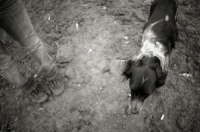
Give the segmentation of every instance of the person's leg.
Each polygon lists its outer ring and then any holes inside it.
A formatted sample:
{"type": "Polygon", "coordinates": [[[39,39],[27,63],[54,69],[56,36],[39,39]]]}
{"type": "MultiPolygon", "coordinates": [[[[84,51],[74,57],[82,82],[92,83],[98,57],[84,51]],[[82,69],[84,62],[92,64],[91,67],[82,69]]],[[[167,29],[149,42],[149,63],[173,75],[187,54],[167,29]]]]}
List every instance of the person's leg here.
{"type": "MultiPolygon", "coordinates": [[[[23,47],[27,49],[32,56],[38,61],[41,66],[40,70],[39,71],[42,75],[48,79],[52,80],[52,79],[56,78],[57,72],[57,68],[54,63],[53,63],[51,58],[48,54],[45,48],[43,43],[37,35],[34,30],[29,17],[22,2],[19,0],[6,0],[0,4],[0,27],[2,28],[12,37],[23,47]]],[[[64,87],[60,88],[59,89],[60,85],[59,83],[52,85],[55,86],[55,87],[59,94],[62,93],[64,87]],[[57,84],[59,84],[58,87],[57,86],[56,88],[57,84]]]]}
{"type": "Polygon", "coordinates": [[[37,35],[34,30],[32,24],[23,4],[20,0],[7,0],[1,5],[0,6],[0,26],[12,37],[23,47],[27,49],[32,56],[36,58],[36,60],[40,63],[41,67],[41,69],[45,69],[43,72],[43,74],[47,74],[48,75],[50,73],[54,66],[51,59],[46,50],[43,43],[37,35]]]}
{"type": "Polygon", "coordinates": [[[28,78],[28,74],[27,76],[26,74],[21,72],[21,73],[19,72],[17,64],[13,61],[10,54],[3,45],[1,41],[0,42],[0,72],[6,79],[14,84],[14,85],[18,87],[24,85],[28,78]]]}
{"type": "Polygon", "coordinates": [[[40,88],[37,85],[37,84],[34,79],[29,76],[26,72],[22,71],[19,70],[17,65],[18,64],[13,61],[11,56],[9,52],[6,49],[1,41],[0,42],[0,74],[10,82],[16,86],[18,87],[22,87],[24,89],[30,94],[30,98],[35,102],[43,102],[47,100],[48,96],[44,91],[37,90],[40,88]]]}

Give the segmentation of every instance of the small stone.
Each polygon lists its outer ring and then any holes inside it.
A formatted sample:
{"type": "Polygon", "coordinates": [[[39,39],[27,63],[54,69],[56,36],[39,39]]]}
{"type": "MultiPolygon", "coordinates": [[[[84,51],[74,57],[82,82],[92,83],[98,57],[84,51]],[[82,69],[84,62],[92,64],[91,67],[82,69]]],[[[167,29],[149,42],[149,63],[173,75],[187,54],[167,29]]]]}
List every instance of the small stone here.
{"type": "Polygon", "coordinates": [[[74,50],[72,46],[60,46],[60,47],[57,52],[56,59],[58,63],[67,63],[73,60],[74,52],[74,50]]]}
{"type": "Polygon", "coordinates": [[[62,68],[62,69],[59,70],[59,75],[62,77],[64,77],[66,73],[66,70],[62,68]]]}
{"type": "Polygon", "coordinates": [[[66,76],[71,79],[74,79],[75,78],[75,74],[73,68],[72,67],[68,67],[65,73],[65,77],[66,76]]]}
{"type": "Polygon", "coordinates": [[[39,108],[39,110],[43,110],[43,108],[39,108]]]}
{"type": "Polygon", "coordinates": [[[145,22],[146,20],[146,19],[142,13],[142,12],[134,9],[133,12],[133,16],[134,16],[139,20],[142,22],[145,22]]]}
{"type": "Polygon", "coordinates": [[[92,52],[93,49],[89,49],[88,53],[89,51],[89,53],[92,52]]]}
{"type": "Polygon", "coordinates": [[[161,118],[162,121],[164,118],[164,113],[161,118]]]}
{"type": "Polygon", "coordinates": [[[125,38],[123,39],[128,40],[128,37],[126,36],[123,37],[125,38]]]}

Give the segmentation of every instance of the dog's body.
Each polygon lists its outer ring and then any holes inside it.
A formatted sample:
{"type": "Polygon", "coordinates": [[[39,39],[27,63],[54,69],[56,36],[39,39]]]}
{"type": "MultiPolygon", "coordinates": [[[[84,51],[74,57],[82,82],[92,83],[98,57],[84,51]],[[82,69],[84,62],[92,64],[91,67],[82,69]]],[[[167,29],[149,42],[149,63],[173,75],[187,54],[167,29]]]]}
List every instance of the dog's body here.
{"type": "Polygon", "coordinates": [[[134,60],[130,60],[127,64],[126,68],[123,74],[128,78],[130,78],[131,100],[131,105],[132,113],[138,113],[139,109],[139,104],[141,107],[143,102],[147,96],[151,94],[156,88],[164,84],[166,77],[169,65],[169,58],[171,52],[175,45],[175,43],[178,33],[176,25],[176,15],[177,5],[175,0],[154,0],[150,8],[150,15],[148,21],[144,26],[143,31],[142,43],[142,47],[138,56],[134,60]]]}
{"type": "Polygon", "coordinates": [[[150,14],[148,22],[144,25],[143,31],[142,46],[140,55],[138,57],[142,56],[144,54],[148,53],[152,53],[153,56],[157,56],[160,59],[162,68],[166,73],[169,66],[169,56],[171,52],[175,45],[175,42],[177,38],[178,32],[176,24],[176,16],[177,5],[175,1],[176,0],[155,0],[152,4],[150,10],[150,14]]]}

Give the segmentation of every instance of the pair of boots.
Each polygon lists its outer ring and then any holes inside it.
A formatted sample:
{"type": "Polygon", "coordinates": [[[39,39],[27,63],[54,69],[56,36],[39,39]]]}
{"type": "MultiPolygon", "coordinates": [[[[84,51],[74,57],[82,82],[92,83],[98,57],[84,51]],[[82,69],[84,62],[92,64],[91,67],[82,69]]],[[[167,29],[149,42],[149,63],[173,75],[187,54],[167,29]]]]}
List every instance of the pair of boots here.
{"type": "Polygon", "coordinates": [[[41,103],[46,101],[48,99],[48,95],[52,93],[52,94],[57,96],[58,95],[62,94],[64,90],[64,79],[59,75],[57,67],[55,67],[52,73],[48,76],[42,77],[46,80],[47,84],[48,85],[40,84],[44,82],[38,81],[37,82],[37,77],[30,77],[26,83],[22,86],[22,90],[23,88],[29,95],[29,96],[33,102],[41,103]],[[50,90],[51,92],[48,91],[50,90]]]}

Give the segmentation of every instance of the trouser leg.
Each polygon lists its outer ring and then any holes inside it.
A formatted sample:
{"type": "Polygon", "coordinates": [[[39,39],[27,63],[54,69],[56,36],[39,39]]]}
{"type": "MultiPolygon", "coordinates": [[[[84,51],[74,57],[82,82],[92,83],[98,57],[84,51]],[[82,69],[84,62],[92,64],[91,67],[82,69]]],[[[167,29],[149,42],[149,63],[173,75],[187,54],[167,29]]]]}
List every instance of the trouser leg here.
{"type": "Polygon", "coordinates": [[[13,61],[10,54],[3,45],[1,41],[0,44],[0,71],[1,75],[5,78],[10,82],[14,84],[14,85],[18,87],[23,85],[27,81],[29,77],[28,74],[22,71],[19,71],[17,64],[13,61]]]}
{"type": "Polygon", "coordinates": [[[45,76],[51,74],[55,66],[54,65],[51,58],[47,52],[46,47],[45,49],[44,44],[38,36],[34,30],[32,24],[25,8],[23,4],[20,0],[7,0],[1,4],[0,7],[0,26],[23,47],[27,49],[32,56],[38,61],[41,67],[40,66],[39,72],[45,76]]]}

